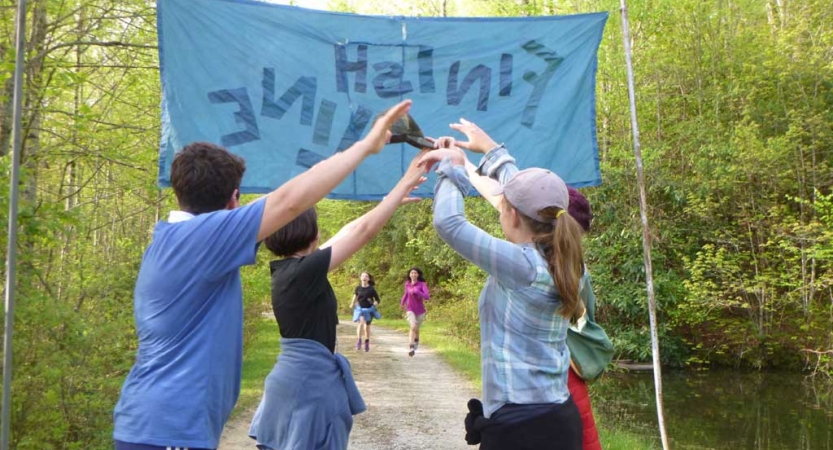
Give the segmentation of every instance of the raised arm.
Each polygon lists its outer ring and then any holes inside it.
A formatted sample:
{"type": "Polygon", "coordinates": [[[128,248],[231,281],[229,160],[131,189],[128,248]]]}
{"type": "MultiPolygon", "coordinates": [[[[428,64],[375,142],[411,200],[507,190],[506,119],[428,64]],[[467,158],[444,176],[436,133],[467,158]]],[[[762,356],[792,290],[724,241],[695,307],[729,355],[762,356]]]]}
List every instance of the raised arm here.
{"type": "Polygon", "coordinates": [[[447,148],[456,146],[467,149],[484,155],[479,167],[471,163],[467,158],[464,162],[465,169],[471,184],[494,208],[499,208],[501,196],[492,194],[498,187],[505,183],[517,172],[517,168],[514,164],[514,158],[508,155],[504,146],[495,142],[489,135],[473,122],[461,118],[459,123],[450,124],[450,128],[466,135],[467,141],[456,140],[448,137],[439,138],[435,141],[438,148],[447,148]],[[487,162],[491,163],[492,170],[488,170],[483,167],[487,162]],[[508,162],[512,164],[504,164],[508,162]]]}
{"type": "Polygon", "coordinates": [[[500,206],[501,196],[492,194],[497,188],[501,186],[498,181],[486,176],[479,175],[477,172],[477,168],[466,158],[465,165],[465,169],[471,183],[484,199],[486,200],[497,210],[500,206]]]}
{"type": "Polygon", "coordinates": [[[427,164],[431,165],[432,160],[441,159],[441,163],[437,169],[438,178],[435,190],[433,224],[441,239],[463,257],[499,280],[502,284],[512,287],[528,286],[534,279],[536,270],[525,248],[497,238],[468,222],[465,215],[463,205],[463,195],[468,192],[469,182],[463,167],[464,156],[455,154],[455,150],[435,150],[424,157],[427,164]]]}
{"type": "MultiPolygon", "coordinates": [[[[485,176],[480,175],[477,171],[477,167],[466,158],[464,162],[466,172],[472,186],[478,191],[480,195],[492,205],[495,209],[499,208],[501,196],[491,194],[501,185],[498,181],[485,176]]],[[[468,142],[457,141],[452,137],[445,136],[433,140],[437,149],[449,149],[456,146],[458,143],[471,147],[480,145],[487,146],[494,143],[483,131],[482,135],[485,136],[482,143],[472,144],[472,139],[468,142]]],[[[455,123],[450,126],[455,129],[455,123]]]]}
{"type": "MultiPolygon", "coordinates": [[[[485,155],[474,173],[499,181],[502,186],[518,171],[514,158],[509,155],[504,145],[496,143],[489,135],[473,122],[461,118],[459,123],[450,124],[450,128],[465,134],[468,141],[455,140],[454,145],[485,155]]],[[[472,180],[472,184],[482,193],[481,189],[477,184],[482,180],[472,180]]],[[[485,188],[491,187],[483,184],[485,188]]]]}
{"type": "Polygon", "coordinates": [[[342,235],[339,239],[331,240],[323,245],[332,247],[329,271],[334,269],[360,249],[380,231],[393,214],[398,206],[402,203],[402,199],[408,196],[415,186],[424,181],[425,170],[423,166],[418,165],[422,152],[413,159],[406,172],[397,184],[385,198],[374,208],[363,216],[347,225],[347,230],[341,231],[335,236],[342,235]]]}
{"type": "Polygon", "coordinates": [[[363,220],[365,216],[363,215],[353,220],[347,224],[343,226],[338,232],[325,242],[324,244],[320,245],[320,248],[326,248],[331,247],[338,241],[349,235],[349,234],[355,227],[359,222],[363,220]]]}
{"type": "MultiPolygon", "coordinates": [[[[351,235],[355,227],[363,221],[369,212],[364,215],[357,218],[345,225],[334,235],[319,247],[324,248],[332,247],[335,243],[344,238],[351,235]]],[[[416,202],[422,200],[419,198],[405,197],[400,200],[400,206],[406,204],[416,202]]],[[[420,183],[425,182],[423,177],[419,182],[420,183]]],[[[416,189],[419,185],[415,185],[412,190],[416,189]]]]}
{"type": "Polygon", "coordinates": [[[340,152],[317,164],[302,174],[297,176],[266,196],[265,204],[257,239],[261,241],[295,218],[302,212],[310,208],[335,188],[351,173],[355,170],[365,157],[379,152],[388,139],[390,126],[410,109],[411,101],[405,100],[388,110],[373,126],[367,136],[344,151],[340,152]]]}

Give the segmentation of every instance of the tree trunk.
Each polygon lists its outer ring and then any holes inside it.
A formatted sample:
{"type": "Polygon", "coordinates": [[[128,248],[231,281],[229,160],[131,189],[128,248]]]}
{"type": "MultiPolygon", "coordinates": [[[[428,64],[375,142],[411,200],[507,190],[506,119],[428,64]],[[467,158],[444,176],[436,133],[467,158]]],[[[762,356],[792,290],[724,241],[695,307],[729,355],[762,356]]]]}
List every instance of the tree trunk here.
{"type": "MultiPolygon", "coordinates": [[[[21,147],[21,167],[26,169],[26,184],[22,187],[21,194],[22,203],[35,204],[37,195],[38,161],[37,155],[40,149],[40,131],[42,123],[41,98],[42,86],[43,58],[26,64],[27,81],[23,85],[28,88],[28,95],[24,95],[23,120],[24,127],[23,140],[21,147]]],[[[27,55],[42,52],[45,46],[47,25],[46,2],[43,0],[33,2],[31,33],[27,45],[27,55]]]]}
{"type": "MultiPolygon", "coordinates": [[[[2,90],[2,98],[4,99],[0,108],[0,157],[8,155],[10,151],[11,144],[13,101],[13,77],[10,76],[3,85],[2,90]]],[[[7,23],[14,22],[13,17],[15,8],[0,9],[0,19],[7,23]]],[[[0,60],[5,60],[6,53],[9,51],[9,46],[4,42],[0,42],[0,60]]]]}

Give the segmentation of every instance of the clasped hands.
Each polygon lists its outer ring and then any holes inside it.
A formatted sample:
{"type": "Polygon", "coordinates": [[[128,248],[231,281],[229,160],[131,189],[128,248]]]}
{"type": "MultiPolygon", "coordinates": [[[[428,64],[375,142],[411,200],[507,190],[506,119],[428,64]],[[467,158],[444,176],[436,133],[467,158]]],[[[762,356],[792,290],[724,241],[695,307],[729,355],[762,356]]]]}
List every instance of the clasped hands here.
{"type": "Polygon", "coordinates": [[[449,157],[453,165],[464,165],[466,161],[465,153],[461,149],[463,148],[478,153],[484,154],[498,146],[496,142],[476,124],[465,119],[461,118],[459,123],[451,123],[449,127],[464,134],[468,140],[464,141],[458,140],[453,137],[446,136],[434,139],[428,137],[435,145],[434,149],[426,151],[420,154],[417,163],[418,166],[423,167],[426,172],[430,170],[433,165],[449,157]]]}

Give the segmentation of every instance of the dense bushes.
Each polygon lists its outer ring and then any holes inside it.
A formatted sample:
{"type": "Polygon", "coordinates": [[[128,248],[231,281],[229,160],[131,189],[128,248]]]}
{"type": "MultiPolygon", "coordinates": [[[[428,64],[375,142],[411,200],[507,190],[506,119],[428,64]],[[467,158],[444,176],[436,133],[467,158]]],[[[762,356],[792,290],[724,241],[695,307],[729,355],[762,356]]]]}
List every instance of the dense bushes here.
{"type": "MultiPolygon", "coordinates": [[[[710,364],[814,369],[833,374],[833,241],[833,65],[833,13],[827,0],[705,2],[693,0],[636,0],[630,2],[636,75],[663,361],[673,365],[710,364]]],[[[12,412],[13,449],[108,448],[112,410],[135,351],[131,293],[137,268],[154,222],[173,208],[172,195],[155,187],[159,121],[159,93],[153,10],[146,2],[81,0],[60,2],[29,1],[29,44],[24,111],[24,139],[12,412]]],[[[513,1],[449,2],[447,14],[536,15],[606,10],[611,12],[599,54],[597,117],[602,186],[585,189],[596,214],[593,233],[587,238],[587,258],[597,291],[599,315],[623,358],[647,360],[649,344],[638,198],[635,180],[617,0],[599,0],[569,4],[541,0],[513,1]]],[[[376,240],[332,277],[345,309],[360,270],[376,274],[386,319],[396,320],[404,275],[411,265],[423,268],[433,294],[428,313],[449,323],[448,330],[478,345],[477,297],[485,275],[442,244],[431,227],[430,200],[403,207],[376,240]]],[[[0,172],[9,174],[12,47],[13,8],[0,8],[2,104],[0,115],[0,172]]],[[[259,264],[244,271],[247,322],[268,309],[268,255],[261,254],[259,264]]],[[[368,203],[324,201],[320,206],[323,237],[371,207],[368,203]]],[[[468,215],[475,223],[499,235],[496,213],[480,199],[467,200],[468,215]]],[[[420,14],[440,14],[432,2],[414,1],[420,14]]],[[[8,211],[8,183],[0,183],[0,210],[8,211]]],[[[0,223],[5,231],[8,217],[0,213],[0,223]]],[[[0,241],[6,252],[5,232],[0,241]]]]}

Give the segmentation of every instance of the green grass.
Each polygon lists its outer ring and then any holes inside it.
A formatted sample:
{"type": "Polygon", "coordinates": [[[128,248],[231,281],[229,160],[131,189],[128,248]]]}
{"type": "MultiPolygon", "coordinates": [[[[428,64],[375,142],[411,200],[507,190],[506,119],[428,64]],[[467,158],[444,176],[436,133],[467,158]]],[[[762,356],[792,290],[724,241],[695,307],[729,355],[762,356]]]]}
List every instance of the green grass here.
{"type": "Polygon", "coordinates": [[[261,317],[251,321],[252,329],[246,331],[251,333],[244,354],[240,396],[235,410],[235,414],[248,409],[259,402],[262,394],[264,380],[273,367],[280,349],[280,337],[276,322],[273,317],[261,317]]]}
{"type": "Polygon", "coordinates": [[[597,425],[599,432],[599,438],[602,445],[605,450],[651,450],[660,449],[660,446],[645,438],[631,433],[606,428],[598,424],[597,425]]]}

